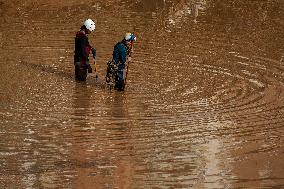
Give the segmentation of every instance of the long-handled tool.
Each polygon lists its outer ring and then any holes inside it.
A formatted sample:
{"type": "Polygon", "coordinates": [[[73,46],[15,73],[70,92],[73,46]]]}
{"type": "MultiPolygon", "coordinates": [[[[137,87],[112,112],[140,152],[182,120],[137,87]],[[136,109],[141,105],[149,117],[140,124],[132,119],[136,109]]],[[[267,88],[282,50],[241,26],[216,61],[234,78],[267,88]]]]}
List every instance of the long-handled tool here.
{"type": "Polygon", "coordinates": [[[97,81],[98,77],[97,70],[96,57],[96,49],[94,48],[91,49],[93,55],[94,61],[94,69],[96,76],[95,75],[97,81]]]}
{"type": "MultiPolygon", "coordinates": [[[[124,85],[126,86],[127,77],[129,68],[129,65],[131,61],[128,61],[127,63],[126,76],[125,74],[124,85]]],[[[130,52],[129,51],[129,56],[131,59],[131,55],[133,51],[133,40],[131,43],[131,49],[129,50],[130,52]]]]}
{"type": "Polygon", "coordinates": [[[94,68],[96,80],[98,79],[97,68],[96,60],[94,60],[94,68]]]}
{"type": "Polygon", "coordinates": [[[129,62],[128,60],[127,65],[126,73],[124,81],[124,85],[126,85],[127,78],[129,67],[130,60],[129,62]]]}

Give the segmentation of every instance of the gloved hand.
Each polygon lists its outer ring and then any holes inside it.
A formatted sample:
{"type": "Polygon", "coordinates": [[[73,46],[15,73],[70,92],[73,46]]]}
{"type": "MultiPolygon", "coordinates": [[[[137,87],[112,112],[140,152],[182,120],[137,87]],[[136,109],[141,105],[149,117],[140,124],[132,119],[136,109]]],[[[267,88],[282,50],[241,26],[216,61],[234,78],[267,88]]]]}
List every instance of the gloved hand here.
{"type": "Polygon", "coordinates": [[[96,59],[96,49],[94,48],[92,48],[91,51],[94,59],[96,59]]]}
{"type": "Polygon", "coordinates": [[[132,57],[129,56],[127,59],[127,62],[131,62],[132,61],[132,57]]]}

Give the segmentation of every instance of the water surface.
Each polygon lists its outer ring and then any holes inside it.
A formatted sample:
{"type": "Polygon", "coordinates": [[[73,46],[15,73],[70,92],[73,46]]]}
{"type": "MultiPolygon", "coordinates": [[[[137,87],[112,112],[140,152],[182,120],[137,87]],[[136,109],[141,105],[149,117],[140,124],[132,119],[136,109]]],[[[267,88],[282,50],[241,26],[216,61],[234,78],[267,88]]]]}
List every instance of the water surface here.
{"type": "Polygon", "coordinates": [[[281,0],[267,1],[162,0],[74,1],[60,1],[42,0],[35,2],[30,0],[20,1],[0,1],[0,54],[1,58],[0,97],[0,188],[168,188],[284,188],[283,152],[284,112],[284,31],[284,4],[281,0]],[[129,69],[127,85],[124,92],[110,91],[104,80],[107,61],[111,58],[113,47],[127,31],[135,32],[138,39],[129,69]],[[89,36],[91,43],[97,48],[98,81],[93,73],[89,75],[86,82],[75,82],[73,63],[74,35],[86,18],[93,18],[97,24],[97,30],[89,36]]]}

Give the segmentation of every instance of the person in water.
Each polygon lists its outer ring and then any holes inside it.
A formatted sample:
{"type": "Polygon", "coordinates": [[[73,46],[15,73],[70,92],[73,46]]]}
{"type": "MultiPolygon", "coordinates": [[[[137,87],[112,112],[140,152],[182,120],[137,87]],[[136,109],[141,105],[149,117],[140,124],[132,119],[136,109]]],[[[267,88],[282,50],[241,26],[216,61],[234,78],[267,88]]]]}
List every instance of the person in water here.
{"type": "Polygon", "coordinates": [[[120,91],[123,91],[125,87],[125,83],[127,72],[127,64],[131,59],[131,54],[133,50],[132,48],[133,46],[134,41],[136,41],[136,36],[132,33],[126,33],[122,41],[118,42],[114,47],[113,54],[113,61],[114,63],[117,67],[116,80],[114,88],[120,91]]]}
{"type": "MultiPolygon", "coordinates": [[[[89,62],[89,55],[91,51],[94,59],[96,58],[96,51],[89,43],[88,38],[88,34],[89,34],[94,31],[96,26],[94,22],[90,19],[87,19],[81,27],[79,31],[76,33],[75,42],[74,61],[74,65],[77,66],[82,66],[87,69],[89,73],[92,73],[92,68],[89,62]]],[[[77,75],[75,72],[75,76],[77,80],[77,75]]]]}

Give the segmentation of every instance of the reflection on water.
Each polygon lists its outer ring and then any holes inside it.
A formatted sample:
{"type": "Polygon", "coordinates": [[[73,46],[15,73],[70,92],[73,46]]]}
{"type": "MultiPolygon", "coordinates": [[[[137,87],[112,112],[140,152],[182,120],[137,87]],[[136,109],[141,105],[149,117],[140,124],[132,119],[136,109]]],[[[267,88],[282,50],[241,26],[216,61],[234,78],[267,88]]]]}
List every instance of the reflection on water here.
{"type": "Polygon", "coordinates": [[[284,45],[283,23],[284,17],[284,5],[282,1],[168,0],[152,1],[148,0],[88,1],[60,1],[55,3],[49,0],[35,2],[28,0],[21,2],[13,0],[0,2],[0,47],[1,63],[0,90],[0,188],[252,188],[281,188],[284,184],[283,160],[284,84],[283,67],[284,45]],[[126,91],[120,92],[109,90],[104,82],[106,62],[111,57],[113,46],[126,31],[134,31],[138,37],[129,71],[126,91]],[[97,49],[98,81],[93,74],[89,74],[86,82],[75,82],[73,74],[73,43],[75,33],[87,16],[97,21],[97,29],[90,37],[90,41],[97,49]]]}

